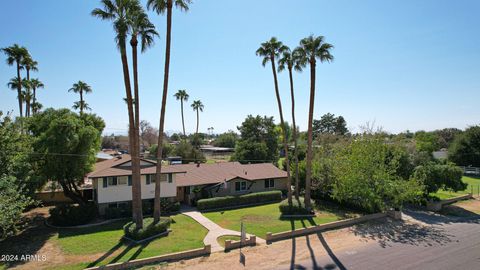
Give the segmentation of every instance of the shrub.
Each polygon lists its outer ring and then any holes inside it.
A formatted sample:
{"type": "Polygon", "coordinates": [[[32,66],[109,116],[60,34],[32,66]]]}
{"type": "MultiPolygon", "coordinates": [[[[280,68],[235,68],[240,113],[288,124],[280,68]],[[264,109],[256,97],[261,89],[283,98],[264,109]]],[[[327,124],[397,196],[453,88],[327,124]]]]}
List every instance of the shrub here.
{"type": "Polygon", "coordinates": [[[272,202],[280,201],[282,197],[282,192],[278,190],[272,191],[252,193],[244,195],[236,196],[232,196],[220,197],[205,199],[201,199],[197,201],[197,208],[200,210],[206,210],[211,209],[231,207],[244,205],[251,204],[261,203],[272,202]]]}
{"type": "Polygon", "coordinates": [[[50,218],[53,224],[59,226],[73,226],[86,224],[95,218],[97,213],[97,209],[95,204],[88,204],[84,206],[69,204],[61,204],[49,210],[50,214],[50,218]]]}
{"type": "Polygon", "coordinates": [[[164,213],[169,214],[177,212],[180,210],[180,203],[178,202],[173,202],[169,199],[165,198],[161,198],[160,203],[161,210],[162,214],[164,213]]]}
{"type": "Polygon", "coordinates": [[[126,207],[128,208],[106,208],[105,211],[105,218],[108,219],[113,219],[127,217],[131,217],[132,215],[131,207],[126,207]]]}
{"type": "Polygon", "coordinates": [[[305,215],[312,214],[312,212],[307,210],[305,207],[304,199],[302,196],[299,200],[299,201],[295,199],[292,199],[292,205],[288,205],[288,200],[283,200],[279,206],[280,212],[284,215],[305,215]]]}
{"type": "Polygon", "coordinates": [[[429,163],[416,167],[414,173],[413,178],[418,180],[424,185],[425,189],[425,195],[436,192],[440,189],[451,190],[455,192],[460,190],[464,190],[467,188],[467,184],[463,183],[462,180],[463,170],[456,166],[452,163],[442,164],[429,163]]]}
{"type": "Polygon", "coordinates": [[[129,222],[123,226],[125,236],[138,241],[139,240],[145,239],[150,237],[167,231],[171,223],[171,219],[162,217],[159,222],[155,223],[153,222],[153,218],[143,218],[143,229],[137,229],[135,222],[129,222]]]}

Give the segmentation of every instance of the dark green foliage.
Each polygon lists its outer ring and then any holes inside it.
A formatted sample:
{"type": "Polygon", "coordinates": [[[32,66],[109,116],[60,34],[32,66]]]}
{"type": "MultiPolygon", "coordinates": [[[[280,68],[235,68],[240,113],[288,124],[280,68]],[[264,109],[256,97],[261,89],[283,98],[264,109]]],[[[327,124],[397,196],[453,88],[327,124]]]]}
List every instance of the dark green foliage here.
{"type": "Polygon", "coordinates": [[[282,196],[282,192],[277,190],[278,191],[271,191],[252,193],[244,195],[238,196],[232,196],[220,197],[205,199],[201,199],[197,201],[197,208],[200,210],[205,210],[223,208],[227,208],[237,206],[252,204],[281,201],[282,196]]]}
{"type": "Polygon", "coordinates": [[[213,143],[215,147],[220,147],[235,148],[236,143],[238,138],[238,136],[235,132],[231,131],[224,133],[219,135],[215,140],[213,143]]]}
{"type": "Polygon", "coordinates": [[[106,208],[105,211],[105,218],[108,219],[114,219],[118,218],[131,217],[132,215],[132,209],[131,207],[127,207],[125,208],[106,208]]]}
{"type": "Polygon", "coordinates": [[[345,135],[349,132],[347,128],[347,124],[345,120],[342,116],[335,117],[335,115],[330,113],[326,113],[328,114],[323,115],[320,120],[314,120],[312,130],[314,138],[317,138],[321,134],[326,134],[345,135]]]}
{"type": "Polygon", "coordinates": [[[438,144],[440,148],[449,148],[451,144],[458,135],[462,134],[462,130],[455,128],[444,128],[446,129],[438,130],[434,131],[438,138],[438,144]]]}
{"type": "Polygon", "coordinates": [[[207,160],[206,159],[202,152],[197,148],[188,142],[184,140],[179,143],[175,148],[174,153],[175,156],[179,156],[182,157],[182,160],[184,164],[186,164],[192,162],[204,162],[207,160]]]}
{"type": "Polygon", "coordinates": [[[435,133],[431,132],[420,131],[415,133],[415,137],[414,137],[416,144],[416,148],[418,152],[424,152],[431,153],[439,149],[438,138],[438,137],[435,133]]]}
{"type": "Polygon", "coordinates": [[[292,204],[290,205],[288,204],[288,200],[283,200],[279,206],[280,212],[284,215],[305,215],[312,214],[312,212],[306,209],[304,199],[303,197],[300,197],[299,200],[293,199],[292,204]]]}
{"type": "Polygon", "coordinates": [[[456,137],[449,149],[449,160],[450,160],[460,166],[467,166],[480,167],[480,126],[474,126],[466,129],[464,133],[456,137]]]}
{"type": "Polygon", "coordinates": [[[85,114],[79,115],[67,109],[61,109],[57,110],[50,108],[41,113],[36,114],[28,119],[28,129],[34,138],[33,147],[36,153],[34,161],[37,167],[36,172],[41,178],[57,182],[62,188],[66,196],[70,198],[75,202],[79,204],[85,204],[87,200],[77,187],[83,183],[85,175],[92,170],[96,160],[96,154],[100,147],[101,132],[105,126],[103,120],[95,115],[85,114]]]}
{"type": "Polygon", "coordinates": [[[278,135],[275,130],[275,125],[273,121],[273,117],[262,117],[258,115],[255,117],[249,114],[241,126],[237,127],[241,134],[241,138],[237,142],[234,155],[231,158],[242,163],[251,163],[274,162],[278,161],[278,135]]]}
{"type": "Polygon", "coordinates": [[[49,210],[50,214],[50,220],[53,225],[60,226],[73,226],[87,224],[95,218],[97,213],[97,209],[95,204],[90,204],[90,203],[83,206],[78,205],[66,204],[61,204],[49,210]]]}
{"type": "Polygon", "coordinates": [[[171,219],[166,217],[162,217],[159,222],[155,223],[153,222],[153,218],[147,218],[143,219],[143,229],[137,229],[135,222],[130,222],[124,225],[124,230],[125,236],[138,241],[139,240],[145,239],[155,235],[163,233],[167,231],[172,221],[171,219]]]}
{"type": "Polygon", "coordinates": [[[429,163],[425,165],[418,166],[415,170],[413,177],[419,181],[424,185],[425,189],[425,195],[436,192],[440,189],[456,191],[465,190],[468,185],[462,182],[463,170],[456,166],[452,163],[442,164],[429,163]]]}
{"type": "Polygon", "coordinates": [[[180,209],[180,203],[178,202],[174,202],[169,199],[165,198],[161,198],[160,201],[161,212],[165,214],[170,214],[178,212],[180,209]]]}
{"type": "MultiPolygon", "coordinates": [[[[175,146],[164,141],[163,143],[162,154],[162,158],[165,158],[173,155],[175,151],[175,146]]],[[[157,144],[153,144],[149,149],[149,158],[155,160],[157,159],[157,152],[158,148],[157,144]]]]}

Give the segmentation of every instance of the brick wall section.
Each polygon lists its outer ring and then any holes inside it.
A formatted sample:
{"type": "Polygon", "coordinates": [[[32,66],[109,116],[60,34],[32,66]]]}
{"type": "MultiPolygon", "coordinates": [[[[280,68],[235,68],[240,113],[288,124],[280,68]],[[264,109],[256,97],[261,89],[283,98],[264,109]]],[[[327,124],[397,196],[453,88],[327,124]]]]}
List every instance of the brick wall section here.
{"type": "Polygon", "coordinates": [[[157,263],[168,261],[176,261],[191,258],[205,256],[209,256],[211,252],[211,245],[207,245],[202,248],[196,249],[175,253],[140,259],[130,261],[121,263],[109,264],[104,266],[100,266],[88,268],[84,270],[95,270],[99,269],[106,270],[115,270],[131,268],[137,267],[148,264],[157,263]]]}
{"type": "MultiPolygon", "coordinates": [[[[225,242],[225,251],[228,251],[234,249],[240,248],[241,244],[241,241],[237,241],[227,240],[225,242]]],[[[256,237],[255,235],[251,235],[250,238],[244,241],[242,246],[255,246],[256,244],[256,237]]]]}
{"type": "Polygon", "coordinates": [[[386,213],[378,213],[374,214],[366,215],[361,217],[332,222],[314,226],[306,228],[272,234],[273,233],[267,233],[266,238],[267,244],[276,241],[295,237],[305,235],[316,233],[320,231],[338,228],[342,227],[349,226],[371,220],[383,218],[387,217],[389,215],[386,213]]]}

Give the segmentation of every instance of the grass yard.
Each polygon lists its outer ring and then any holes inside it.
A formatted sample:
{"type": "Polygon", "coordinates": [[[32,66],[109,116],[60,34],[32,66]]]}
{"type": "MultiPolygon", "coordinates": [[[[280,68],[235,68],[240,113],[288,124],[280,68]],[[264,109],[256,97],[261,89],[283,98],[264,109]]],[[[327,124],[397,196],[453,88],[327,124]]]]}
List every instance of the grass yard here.
{"type": "Polygon", "coordinates": [[[240,236],[228,235],[224,235],[226,236],[221,236],[217,238],[217,242],[223,247],[225,247],[225,241],[228,240],[236,241],[240,240],[240,236]]]}
{"type": "MultiPolygon", "coordinates": [[[[172,221],[170,234],[139,245],[129,245],[121,240],[123,233],[123,226],[128,220],[119,221],[112,223],[88,228],[76,229],[63,229],[57,230],[45,227],[40,227],[10,240],[7,246],[0,248],[0,254],[33,254],[38,253],[53,259],[47,265],[40,268],[60,270],[65,269],[82,269],[89,267],[155,256],[203,247],[203,240],[207,233],[206,229],[188,216],[180,214],[171,217],[172,221]],[[55,258],[62,258],[57,262],[55,258]],[[30,247],[36,247],[30,251],[30,247]],[[46,250],[41,247],[48,247],[46,250]]],[[[0,269],[5,266],[0,263],[0,269]]]]}
{"type": "Polygon", "coordinates": [[[477,177],[463,176],[462,179],[463,182],[468,184],[467,188],[463,191],[453,192],[452,191],[440,190],[435,193],[430,194],[433,195],[437,197],[442,200],[451,198],[459,196],[470,193],[473,187],[473,192],[475,196],[478,192],[478,189],[480,185],[480,178],[477,177]]]}
{"type": "Polygon", "coordinates": [[[331,222],[350,217],[358,214],[351,212],[346,212],[334,207],[330,203],[326,203],[320,208],[316,210],[317,216],[309,219],[280,219],[279,203],[274,203],[265,205],[249,207],[238,209],[204,213],[205,216],[221,226],[225,228],[240,231],[240,222],[243,220],[247,233],[253,234],[264,239],[268,231],[274,233],[295,229],[331,222]]]}

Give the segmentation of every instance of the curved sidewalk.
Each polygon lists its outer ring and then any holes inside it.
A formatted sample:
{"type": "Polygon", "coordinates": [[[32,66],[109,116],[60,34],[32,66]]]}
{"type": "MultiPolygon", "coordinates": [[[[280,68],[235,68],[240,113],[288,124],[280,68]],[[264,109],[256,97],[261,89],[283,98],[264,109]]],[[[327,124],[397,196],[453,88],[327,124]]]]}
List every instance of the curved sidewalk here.
{"type": "MultiPolygon", "coordinates": [[[[203,241],[205,245],[211,245],[212,252],[222,251],[225,249],[218,243],[217,238],[226,235],[233,235],[240,236],[240,232],[223,228],[206,217],[198,211],[193,209],[186,209],[180,212],[192,218],[205,227],[209,231],[203,241]]],[[[256,236],[257,243],[265,243],[265,240],[256,236]]],[[[248,233],[247,236],[251,236],[248,233]]]]}

